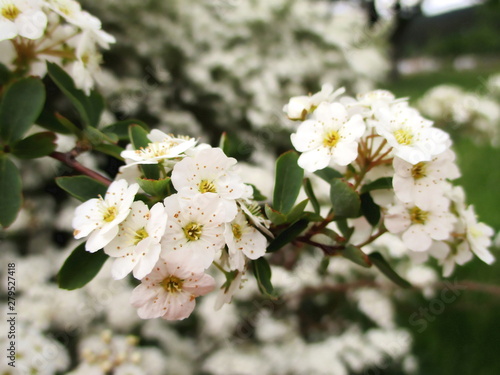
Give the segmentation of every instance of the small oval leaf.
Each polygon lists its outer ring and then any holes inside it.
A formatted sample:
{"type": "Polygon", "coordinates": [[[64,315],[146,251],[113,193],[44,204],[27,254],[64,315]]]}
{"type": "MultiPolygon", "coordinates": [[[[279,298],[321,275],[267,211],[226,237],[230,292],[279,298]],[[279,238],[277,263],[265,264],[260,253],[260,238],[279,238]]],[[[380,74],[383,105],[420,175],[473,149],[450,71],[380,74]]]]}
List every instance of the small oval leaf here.
{"type": "Polygon", "coordinates": [[[0,156],[0,224],[5,228],[12,224],[15,220],[22,204],[22,185],[19,171],[13,162],[7,156],[0,156]]]}
{"type": "Polygon", "coordinates": [[[107,186],[87,176],[71,176],[69,177],[60,177],[55,180],[57,185],[64,190],[77,199],[83,202],[93,198],[97,198],[99,196],[105,197],[107,186]]]}

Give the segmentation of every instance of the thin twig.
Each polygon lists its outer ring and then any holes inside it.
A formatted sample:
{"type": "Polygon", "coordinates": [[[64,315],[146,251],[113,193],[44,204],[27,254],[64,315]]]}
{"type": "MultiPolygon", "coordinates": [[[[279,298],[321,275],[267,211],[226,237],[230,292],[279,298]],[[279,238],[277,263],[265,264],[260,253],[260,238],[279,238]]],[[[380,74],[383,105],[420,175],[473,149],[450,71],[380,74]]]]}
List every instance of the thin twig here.
{"type": "Polygon", "coordinates": [[[55,151],[49,155],[51,157],[67,165],[75,170],[104,184],[108,187],[112,181],[106,177],[105,177],[98,173],[86,167],[79,163],[71,153],[63,153],[55,151]]]}

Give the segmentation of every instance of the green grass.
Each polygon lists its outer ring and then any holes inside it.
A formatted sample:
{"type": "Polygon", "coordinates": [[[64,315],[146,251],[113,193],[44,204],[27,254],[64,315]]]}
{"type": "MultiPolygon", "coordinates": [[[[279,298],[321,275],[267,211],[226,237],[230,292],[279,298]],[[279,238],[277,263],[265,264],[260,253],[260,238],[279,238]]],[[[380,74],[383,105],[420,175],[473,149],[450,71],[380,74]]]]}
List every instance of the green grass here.
{"type": "MultiPolygon", "coordinates": [[[[410,324],[409,319],[412,313],[423,307],[429,307],[430,301],[417,297],[400,308],[399,317],[401,324],[406,326],[415,337],[414,352],[420,360],[420,374],[437,375],[500,375],[500,359],[498,355],[500,340],[500,325],[499,321],[500,303],[500,296],[483,291],[474,290],[470,287],[459,295],[454,302],[446,304],[443,312],[432,317],[424,331],[419,334],[417,326],[410,324]]],[[[465,188],[468,203],[473,204],[480,219],[498,231],[500,230],[500,169],[497,165],[500,161],[500,150],[487,145],[477,145],[469,139],[452,134],[455,139],[454,148],[457,154],[457,162],[462,172],[462,177],[456,182],[465,188]]],[[[404,77],[385,86],[399,97],[410,96],[413,102],[433,86],[445,83],[458,85],[470,91],[484,90],[484,82],[493,71],[477,71],[457,72],[449,70],[404,77]]],[[[476,257],[464,266],[458,266],[451,278],[459,283],[468,281],[500,287],[500,261],[489,267],[476,257]]],[[[498,250],[495,255],[500,257],[498,250]]]]}

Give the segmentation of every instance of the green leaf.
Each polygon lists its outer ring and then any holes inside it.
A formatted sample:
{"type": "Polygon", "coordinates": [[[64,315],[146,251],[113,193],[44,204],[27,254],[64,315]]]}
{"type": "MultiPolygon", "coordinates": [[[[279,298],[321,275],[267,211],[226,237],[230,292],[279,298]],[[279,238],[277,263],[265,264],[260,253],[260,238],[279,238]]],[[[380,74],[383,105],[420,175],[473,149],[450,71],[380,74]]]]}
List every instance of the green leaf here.
{"type": "Polygon", "coordinates": [[[104,198],[107,190],[107,186],[106,185],[91,178],[87,176],[73,176],[69,177],[59,177],[55,180],[57,185],[64,190],[77,199],[83,202],[101,196],[104,198]]]}
{"type": "Polygon", "coordinates": [[[130,141],[129,134],[129,125],[139,125],[147,131],[149,131],[149,127],[143,122],[138,120],[131,119],[117,122],[109,125],[103,128],[102,127],[102,132],[106,134],[115,134],[118,140],[125,140],[130,141]]]}
{"type": "Polygon", "coordinates": [[[344,175],[339,172],[329,167],[320,170],[313,173],[328,183],[331,183],[332,180],[338,178],[342,178],[343,176],[344,175]]]}
{"type": "Polygon", "coordinates": [[[26,138],[15,143],[12,147],[11,152],[17,157],[23,159],[28,159],[37,158],[41,157],[46,156],[53,152],[57,146],[55,142],[57,137],[54,133],[50,132],[41,132],[32,135],[26,138]]]}
{"type": "Polygon", "coordinates": [[[64,263],[58,274],[57,278],[59,287],[63,289],[72,290],[80,288],[84,286],[94,278],[102,267],[108,257],[103,251],[92,253],[85,250],[85,243],[78,245],[64,263]]]}
{"type": "Polygon", "coordinates": [[[228,157],[232,157],[240,161],[247,160],[253,151],[254,147],[247,139],[243,140],[241,139],[233,133],[228,133],[224,132],[221,136],[219,143],[219,146],[224,152],[228,157]]]}
{"type": "Polygon", "coordinates": [[[342,179],[336,178],[331,181],[330,198],[335,218],[351,218],[359,216],[361,202],[358,194],[349,183],[342,179]]]}
{"type": "Polygon", "coordinates": [[[293,151],[288,151],[279,157],[276,163],[276,172],[275,185],[273,197],[273,208],[278,211],[284,214],[288,214],[292,208],[299,194],[304,173],[304,170],[298,166],[297,162],[298,158],[298,154],[293,151]]]}
{"type": "MultiPolygon", "coordinates": [[[[48,130],[56,133],[65,134],[72,134],[74,129],[73,128],[69,129],[65,126],[51,110],[44,108],[36,121],[36,124],[48,130]]],[[[80,130],[78,129],[77,135],[80,130]]]]}
{"type": "Polygon", "coordinates": [[[358,247],[351,245],[347,245],[344,250],[341,251],[341,255],[345,258],[363,267],[367,268],[371,267],[371,263],[367,255],[363,252],[358,247]]]}
{"type": "Polygon", "coordinates": [[[256,201],[263,201],[267,200],[267,197],[263,195],[260,191],[255,185],[247,183],[247,185],[251,186],[253,190],[253,199],[256,201]]]}
{"type": "Polygon", "coordinates": [[[298,221],[283,231],[278,235],[276,237],[269,245],[266,252],[273,252],[280,249],[292,241],[296,238],[308,227],[309,221],[304,219],[298,221]]]}
{"type": "Polygon", "coordinates": [[[93,146],[101,144],[104,142],[108,142],[114,144],[118,142],[118,137],[116,136],[117,135],[104,133],[97,129],[89,126],[90,127],[85,128],[83,132],[84,136],[93,146]]]}
{"type": "Polygon", "coordinates": [[[89,96],[86,96],[84,92],[76,87],[72,78],[61,68],[56,64],[48,62],[47,65],[48,74],[54,82],[59,88],[68,98],[76,108],[85,126],[90,126],[97,127],[103,107],[103,102],[99,94],[93,93],[89,96]]]}
{"type": "Polygon", "coordinates": [[[376,252],[368,255],[370,261],[386,276],[392,281],[396,284],[404,288],[411,288],[412,286],[410,283],[397,274],[383,257],[380,253],[376,252]]]}
{"type": "Polygon", "coordinates": [[[0,63],[0,86],[3,85],[7,84],[11,77],[11,73],[10,71],[4,64],[0,63]]]}
{"type": "Polygon", "coordinates": [[[361,200],[361,210],[363,215],[372,226],[376,226],[379,222],[381,217],[380,207],[374,202],[370,194],[368,192],[360,195],[361,200]]]}
{"type": "Polygon", "coordinates": [[[280,225],[286,223],[286,216],[270,207],[267,203],[265,206],[265,210],[266,216],[272,223],[276,225],[280,225]]]}
{"type": "Polygon", "coordinates": [[[305,211],[300,218],[308,220],[310,222],[320,222],[324,221],[324,219],[321,215],[317,214],[314,212],[305,211]]]}
{"type": "Polygon", "coordinates": [[[111,156],[117,159],[122,161],[124,160],[121,156],[121,152],[125,150],[121,147],[113,144],[102,144],[94,146],[94,150],[98,151],[111,156]]]}
{"type": "Polygon", "coordinates": [[[309,199],[304,199],[306,200],[302,201],[295,206],[287,216],[286,214],[286,222],[289,223],[293,223],[299,219],[300,218],[301,218],[307,205],[309,201],[309,199]]]}
{"type": "Polygon", "coordinates": [[[273,286],[271,282],[271,269],[269,264],[267,260],[263,257],[257,259],[252,261],[252,266],[253,272],[257,280],[258,286],[261,293],[270,297],[274,298],[274,290],[273,286]]]}
{"type": "Polygon", "coordinates": [[[304,190],[310,201],[313,207],[315,213],[318,214],[320,213],[320,206],[315,195],[309,178],[305,178],[303,181],[304,190]]]}
{"type": "Polygon", "coordinates": [[[354,231],[354,227],[349,227],[347,220],[348,219],[343,218],[335,221],[337,225],[338,228],[342,234],[342,235],[345,239],[347,242],[349,240],[354,231]]]}
{"type": "Polygon", "coordinates": [[[22,185],[19,171],[13,162],[7,156],[0,156],[0,224],[5,228],[12,224],[16,218],[22,204],[22,185]]]}
{"type": "Polygon", "coordinates": [[[171,182],[169,177],[157,180],[138,178],[137,181],[139,185],[146,193],[155,197],[165,198],[170,194],[171,188],[171,182]]]}
{"type": "Polygon", "coordinates": [[[392,183],[392,177],[382,177],[368,184],[363,186],[361,190],[361,194],[374,190],[387,189],[391,189],[393,188],[392,183]]]}
{"type": "MultiPolygon", "coordinates": [[[[151,142],[148,137],[148,132],[144,128],[137,124],[129,125],[129,137],[135,150],[138,150],[142,148],[146,148],[151,142]]],[[[159,171],[159,165],[149,165],[143,164],[139,166],[147,179],[153,179],[157,180],[160,176],[159,171]]]]}
{"type": "Polygon", "coordinates": [[[3,95],[2,101],[0,105],[0,136],[6,144],[10,144],[22,138],[26,132],[35,122],[42,110],[45,100],[45,87],[39,79],[29,77],[21,79],[8,86],[3,95]]]}

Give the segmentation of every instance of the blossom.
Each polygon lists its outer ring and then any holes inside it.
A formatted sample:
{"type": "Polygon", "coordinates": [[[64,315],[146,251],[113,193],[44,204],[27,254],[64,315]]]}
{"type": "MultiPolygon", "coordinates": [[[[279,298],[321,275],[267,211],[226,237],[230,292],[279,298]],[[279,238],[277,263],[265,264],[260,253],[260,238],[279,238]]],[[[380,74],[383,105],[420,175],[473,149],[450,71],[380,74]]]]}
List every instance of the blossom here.
{"type": "Polygon", "coordinates": [[[137,201],[132,204],[130,214],[119,226],[119,231],[115,239],[103,248],[107,255],[118,258],[113,262],[112,275],[114,279],[122,279],[133,270],[134,278],[141,279],[152,270],[159,258],[161,249],[160,241],[165,230],[167,221],[167,216],[165,212],[165,208],[162,203],[157,203],[149,210],[145,203],[141,201],[137,201]]]}
{"type": "Polygon", "coordinates": [[[160,260],[156,265],[151,273],[141,280],[141,284],[133,290],[130,301],[132,305],[138,309],[137,311],[140,318],[145,319],[149,319],[161,317],[167,320],[181,320],[187,318],[195,308],[195,297],[207,294],[213,290],[215,286],[215,280],[211,276],[197,270],[192,270],[188,265],[170,261],[166,261],[160,260]]]}
{"type": "Polygon", "coordinates": [[[301,167],[310,172],[325,168],[332,162],[345,166],[355,160],[358,154],[358,146],[357,141],[363,134],[365,130],[365,124],[361,116],[357,114],[349,118],[346,108],[342,105],[338,103],[331,103],[322,102],[312,115],[313,119],[304,121],[299,127],[296,133],[291,135],[291,140],[294,147],[302,153],[299,158],[298,163],[301,167]]]}
{"type": "Polygon", "coordinates": [[[148,136],[149,140],[151,140],[147,147],[136,150],[126,150],[121,153],[121,156],[126,159],[129,159],[133,162],[126,165],[128,166],[142,164],[160,164],[166,161],[180,157],[184,152],[191,148],[196,144],[196,140],[194,138],[182,137],[175,137],[172,135],[168,135],[154,128],[148,136]]]}
{"type": "Polygon", "coordinates": [[[432,127],[432,122],[423,118],[415,109],[411,108],[405,103],[399,103],[389,107],[383,107],[376,111],[376,115],[375,128],[377,133],[386,139],[389,144],[394,150],[394,155],[412,164],[416,164],[423,161],[430,161],[433,156],[445,151],[449,146],[449,135],[445,132],[439,129],[432,127]]]}
{"type": "Polygon", "coordinates": [[[192,197],[198,194],[214,193],[220,198],[224,208],[225,214],[225,221],[230,221],[236,216],[237,210],[236,200],[248,195],[248,186],[244,184],[239,175],[234,171],[234,167],[237,163],[236,159],[227,157],[220,148],[209,148],[197,152],[194,157],[186,157],[174,166],[171,179],[174,187],[181,196],[192,197]]]}
{"type": "Polygon", "coordinates": [[[76,208],[75,215],[72,223],[75,238],[78,239],[90,236],[87,241],[86,246],[87,251],[94,252],[102,248],[111,242],[118,233],[118,225],[128,216],[132,203],[139,188],[139,184],[133,184],[129,186],[125,180],[114,181],[109,187],[104,198],[100,197],[91,199],[83,203],[76,208]]]}
{"type": "Polygon", "coordinates": [[[395,172],[393,179],[394,192],[398,198],[404,202],[413,202],[418,206],[424,208],[432,204],[433,198],[438,197],[443,195],[443,187],[447,179],[453,180],[461,176],[457,166],[454,162],[455,158],[455,154],[450,150],[446,150],[445,152],[433,157],[431,161],[423,161],[413,165],[397,157],[394,158],[393,164],[395,172]]]}
{"type": "MultiPolygon", "coordinates": [[[[494,234],[493,228],[483,223],[477,221],[473,206],[469,206],[463,213],[461,218],[465,226],[466,243],[470,250],[484,262],[491,265],[495,260],[494,256],[487,250],[492,244],[492,237],[494,234]]],[[[464,243],[462,246],[466,246],[464,243]]]]}
{"type": "Polygon", "coordinates": [[[226,243],[228,247],[230,269],[244,271],[246,262],[245,256],[250,259],[256,259],[262,257],[266,251],[267,240],[265,236],[259,232],[256,228],[249,224],[245,216],[242,211],[239,211],[234,220],[230,223],[226,223],[224,235],[226,243]]]}
{"type": "Polygon", "coordinates": [[[308,113],[313,111],[321,102],[332,101],[338,96],[344,93],[346,89],[341,88],[333,92],[333,86],[329,83],[322,85],[321,91],[313,95],[305,96],[297,96],[290,98],[289,103],[284,106],[283,110],[291,120],[304,120],[308,113]]]}
{"type": "Polygon", "coordinates": [[[187,264],[191,267],[205,269],[209,267],[215,258],[216,251],[221,249],[224,245],[224,211],[219,199],[214,193],[199,194],[192,198],[183,198],[176,194],[167,197],[164,201],[168,218],[166,230],[162,242],[162,250],[161,257],[167,261],[175,259],[183,264],[187,264]]]}
{"type": "Polygon", "coordinates": [[[436,200],[432,206],[425,209],[410,203],[399,202],[395,205],[389,208],[384,219],[385,227],[392,233],[398,233],[403,232],[402,237],[403,242],[410,250],[417,251],[425,251],[430,248],[434,240],[444,240],[448,238],[453,229],[453,225],[457,220],[449,211],[449,199],[443,198],[436,200]]]}
{"type": "Polygon", "coordinates": [[[39,1],[35,0],[2,0],[0,3],[0,40],[12,39],[18,35],[26,38],[35,40],[41,37],[45,31],[47,23],[47,18],[45,14],[41,9],[41,5],[39,1]]]}

